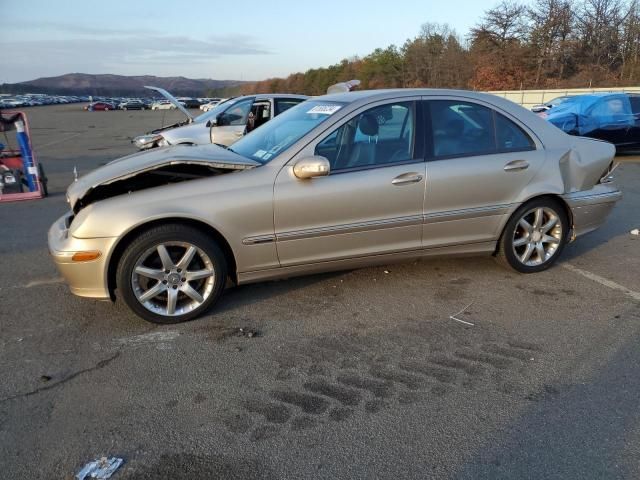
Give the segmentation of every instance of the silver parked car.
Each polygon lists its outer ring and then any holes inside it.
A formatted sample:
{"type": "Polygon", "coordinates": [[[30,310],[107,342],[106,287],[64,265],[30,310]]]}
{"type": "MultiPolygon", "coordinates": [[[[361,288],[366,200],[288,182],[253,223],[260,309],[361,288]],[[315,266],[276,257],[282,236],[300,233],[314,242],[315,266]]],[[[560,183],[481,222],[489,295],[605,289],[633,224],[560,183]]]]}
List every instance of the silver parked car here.
{"type": "Polygon", "coordinates": [[[228,148],[217,146],[178,146],[137,153],[112,162],[84,176],[70,186],[67,193],[71,211],[54,223],[49,232],[49,251],[75,295],[114,300],[116,291],[135,313],[150,321],[166,323],[188,320],[204,312],[220,298],[228,278],[239,284],[316,272],[344,269],[430,255],[461,254],[489,254],[523,274],[548,269],[559,257],[566,243],[600,226],[621,195],[610,177],[615,149],[610,143],[568,135],[528,110],[500,97],[466,91],[406,89],[342,93],[315,98],[293,107],[228,148]]]}
{"type": "Polygon", "coordinates": [[[215,143],[220,145],[229,146],[250,131],[260,126],[293,106],[304,101],[309,97],[300,95],[284,94],[274,94],[252,95],[237,97],[221,102],[203,114],[195,117],[188,111],[180,101],[164,90],[156,87],[147,87],[162,93],[172,105],[181,110],[187,117],[187,121],[159,129],[147,134],[134,138],[133,142],[138,148],[143,149],[173,145],[195,145],[215,143]]]}

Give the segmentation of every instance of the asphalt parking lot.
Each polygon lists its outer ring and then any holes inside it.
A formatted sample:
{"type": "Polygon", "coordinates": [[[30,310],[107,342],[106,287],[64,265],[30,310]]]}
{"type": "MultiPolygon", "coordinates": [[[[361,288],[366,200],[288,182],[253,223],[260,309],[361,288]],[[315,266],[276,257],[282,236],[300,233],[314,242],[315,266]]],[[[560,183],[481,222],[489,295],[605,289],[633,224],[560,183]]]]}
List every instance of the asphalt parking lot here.
{"type": "Polygon", "coordinates": [[[629,233],[640,225],[640,162],[626,157],[616,174],[624,196],[604,227],[568,246],[559,265],[543,273],[525,276],[502,268],[490,258],[436,259],[231,288],[209,315],[183,325],[154,326],[130,314],[123,305],[77,298],[69,293],[47,255],[46,230],[66,209],[64,193],[75,165],[80,174],[134,150],[129,138],[181,117],[179,112],[83,112],[78,105],[35,107],[28,110],[36,154],[47,170],[51,196],[43,200],[0,205],[0,479],[71,479],[83,464],[101,455],[118,455],[127,460],[113,479],[293,479],[340,478],[535,479],[640,478],[640,237],[629,233]],[[459,317],[470,325],[449,318],[467,307],[459,317]]]}

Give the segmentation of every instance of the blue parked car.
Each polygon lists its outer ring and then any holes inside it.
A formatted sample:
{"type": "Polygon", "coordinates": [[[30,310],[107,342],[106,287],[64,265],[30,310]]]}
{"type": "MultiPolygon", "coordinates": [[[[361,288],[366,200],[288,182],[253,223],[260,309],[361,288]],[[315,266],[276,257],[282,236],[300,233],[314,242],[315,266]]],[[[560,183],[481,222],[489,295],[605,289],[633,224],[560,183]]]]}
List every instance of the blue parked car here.
{"type": "Polygon", "coordinates": [[[614,144],[618,152],[634,150],[640,150],[640,95],[621,93],[605,93],[601,94],[591,94],[575,96],[541,114],[541,116],[568,134],[589,137],[604,140],[614,144]]]}

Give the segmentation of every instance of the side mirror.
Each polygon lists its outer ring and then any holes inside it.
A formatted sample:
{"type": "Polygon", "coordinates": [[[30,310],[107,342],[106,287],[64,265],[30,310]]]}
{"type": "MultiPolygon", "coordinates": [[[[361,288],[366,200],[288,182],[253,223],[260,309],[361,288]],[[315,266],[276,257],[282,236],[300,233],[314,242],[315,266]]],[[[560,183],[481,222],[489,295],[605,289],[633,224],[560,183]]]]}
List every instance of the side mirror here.
{"type": "Polygon", "coordinates": [[[315,177],[326,176],[330,173],[330,163],[325,157],[319,156],[311,156],[309,157],[304,157],[296,162],[293,168],[294,175],[300,179],[307,179],[315,177]]]}

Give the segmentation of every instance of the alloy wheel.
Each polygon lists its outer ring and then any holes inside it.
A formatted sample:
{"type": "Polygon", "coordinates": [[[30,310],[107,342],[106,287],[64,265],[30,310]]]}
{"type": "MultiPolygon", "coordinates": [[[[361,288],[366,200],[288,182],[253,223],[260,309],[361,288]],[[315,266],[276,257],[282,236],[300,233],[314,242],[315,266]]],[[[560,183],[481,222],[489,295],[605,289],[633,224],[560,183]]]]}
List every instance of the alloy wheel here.
{"type": "Polygon", "coordinates": [[[164,316],[176,316],[183,315],[194,310],[204,303],[212,294],[216,280],[216,274],[213,263],[209,257],[203,250],[188,242],[165,242],[148,249],[138,259],[131,274],[131,284],[133,292],[140,304],[153,313],[164,316]]]}
{"type": "Polygon", "coordinates": [[[549,261],[556,253],[562,242],[563,234],[562,223],[558,214],[552,208],[539,206],[527,211],[519,220],[514,231],[512,246],[515,257],[524,265],[531,267],[539,266],[549,261]]]}

